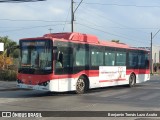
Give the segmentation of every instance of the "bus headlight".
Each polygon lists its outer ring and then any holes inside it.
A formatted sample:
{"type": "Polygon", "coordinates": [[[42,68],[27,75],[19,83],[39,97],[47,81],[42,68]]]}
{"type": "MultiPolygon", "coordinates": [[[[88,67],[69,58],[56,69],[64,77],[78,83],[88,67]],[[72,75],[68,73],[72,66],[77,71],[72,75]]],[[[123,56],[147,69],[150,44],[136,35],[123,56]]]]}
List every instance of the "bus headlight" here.
{"type": "Polygon", "coordinates": [[[17,80],[18,85],[19,84],[23,84],[23,81],[18,79],[17,80]]]}
{"type": "Polygon", "coordinates": [[[47,86],[48,85],[50,81],[45,81],[47,82],[40,83],[37,85],[43,86],[47,86]]]}

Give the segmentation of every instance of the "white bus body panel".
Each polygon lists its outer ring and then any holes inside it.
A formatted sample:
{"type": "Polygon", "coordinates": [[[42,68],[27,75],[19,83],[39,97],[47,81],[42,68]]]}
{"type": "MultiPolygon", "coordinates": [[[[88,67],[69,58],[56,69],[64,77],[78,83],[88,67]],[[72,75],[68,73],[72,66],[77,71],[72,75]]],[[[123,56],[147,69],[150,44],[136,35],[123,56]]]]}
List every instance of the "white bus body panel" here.
{"type": "MultiPolygon", "coordinates": [[[[34,85],[18,84],[17,83],[17,87],[22,88],[38,90],[47,91],[60,92],[71,91],[75,91],[76,89],[76,83],[78,79],[79,78],[65,78],[67,79],[63,78],[65,79],[59,79],[51,80],[47,86],[34,85]]],[[[119,81],[111,80],[107,81],[107,80],[103,82],[99,82],[99,77],[89,77],[89,80],[90,84],[89,88],[93,88],[104,87],[113,86],[129,84],[129,76],[131,75],[126,75],[126,80],[119,81]]],[[[141,75],[136,75],[136,83],[141,83],[146,81],[150,79],[150,74],[139,74],[141,75]]]]}

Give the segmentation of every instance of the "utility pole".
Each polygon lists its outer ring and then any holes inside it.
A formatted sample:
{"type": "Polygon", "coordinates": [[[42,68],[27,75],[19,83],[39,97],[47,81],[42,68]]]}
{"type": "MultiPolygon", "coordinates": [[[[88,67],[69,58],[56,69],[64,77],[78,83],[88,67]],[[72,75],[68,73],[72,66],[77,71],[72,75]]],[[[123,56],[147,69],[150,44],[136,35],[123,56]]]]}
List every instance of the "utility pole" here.
{"type": "Polygon", "coordinates": [[[74,2],[75,1],[71,0],[71,32],[75,31],[74,30],[73,28],[74,22],[74,17],[73,6],[74,2]]]}
{"type": "Polygon", "coordinates": [[[75,21],[74,15],[76,11],[83,1],[84,0],[81,0],[77,7],[76,6],[75,11],[73,7],[74,3],[74,0],[71,0],[71,32],[74,32],[74,19],[75,21]]]}
{"type": "Polygon", "coordinates": [[[150,55],[150,71],[152,75],[153,71],[152,72],[153,68],[153,64],[152,66],[153,63],[152,58],[152,44],[153,36],[151,31],[151,42],[150,55]]]}

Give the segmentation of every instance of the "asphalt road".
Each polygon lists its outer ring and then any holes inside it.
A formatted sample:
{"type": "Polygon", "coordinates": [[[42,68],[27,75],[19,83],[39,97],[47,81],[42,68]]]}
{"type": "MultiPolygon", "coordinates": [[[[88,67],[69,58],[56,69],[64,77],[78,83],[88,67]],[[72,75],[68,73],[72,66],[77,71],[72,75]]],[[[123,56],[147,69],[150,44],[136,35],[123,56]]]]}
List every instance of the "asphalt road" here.
{"type": "MultiPolygon", "coordinates": [[[[160,77],[158,76],[152,76],[151,80],[144,83],[138,84],[137,83],[136,87],[130,88],[126,86],[110,87],[90,90],[88,93],[80,95],[75,94],[74,92],[58,93],[54,93],[38,91],[30,90],[23,90],[13,89],[14,85],[14,83],[12,83],[13,87],[6,86],[9,88],[5,89],[4,84],[2,85],[1,83],[0,88],[4,88],[0,91],[0,111],[160,111],[160,77]]],[[[75,119],[86,120],[90,119],[95,120],[99,119],[112,120],[147,120],[160,120],[160,116],[159,118],[153,118],[135,117],[129,118],[107,117],[98,117],[100,118],[94,117],[61,117],[55,118],[57,117],[51,118],[46,117],[44,118],[36,118],[39,119],[46,119],[44,120],[53,119],[64,119],[62,120],[75,119]]],[[[4,119],[9,119],[7,118],[1,118],[4,119]]],[[[16,119],[18,118],[13,118],[16,119]]]]}

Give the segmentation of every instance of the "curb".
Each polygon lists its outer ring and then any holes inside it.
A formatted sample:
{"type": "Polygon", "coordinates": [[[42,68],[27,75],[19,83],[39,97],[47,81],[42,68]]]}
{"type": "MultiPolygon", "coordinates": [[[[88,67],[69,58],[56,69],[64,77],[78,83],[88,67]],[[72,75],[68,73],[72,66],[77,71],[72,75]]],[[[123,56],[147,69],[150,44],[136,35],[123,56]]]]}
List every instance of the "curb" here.
{"type": "Polygon", "coordinates": [[[0,81],[0,91],[14,90],[18,90],[20,88],[17,88],[16,83],[15,81],[0,81]]]}
{"type": "Polygon", "coordinates": [[[0,92],[5,91],[11,91],[22,90],[19,88],[2,88],[1,90],[0,88],[0,92]]]}

